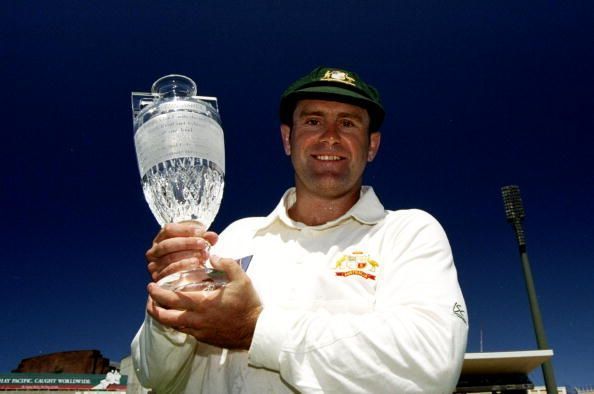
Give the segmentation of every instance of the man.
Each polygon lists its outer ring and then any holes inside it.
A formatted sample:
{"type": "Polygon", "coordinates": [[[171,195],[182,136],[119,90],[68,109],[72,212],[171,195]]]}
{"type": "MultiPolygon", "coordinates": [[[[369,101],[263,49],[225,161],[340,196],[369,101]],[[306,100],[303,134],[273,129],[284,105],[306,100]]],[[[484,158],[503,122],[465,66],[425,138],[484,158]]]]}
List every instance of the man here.
{"type": "Polygon", "coordinates": [[[377,91],[350,71],[321,67],[295,82],[284,93],[281,100],[281,133],[284,151],[291,159],[295,172],[295,187],[288,190],[270,216],[242,219],[230,225],[220,236],[188,225],[172,224],[161,230],[147,254],[148,267],[154,280],[203,260],[208,244],[213,244],[211,265],[226,272],[231,281],[224,288],[209,292],[170,292],[150,283],[147,316],[132,345],[135,368],[143,384],[160,392],[252,393],[317,392],[357,393],[452,393],[457,381],[466,344],[467,318],[448,241],[440,225],[430,215],[418,210],[385,211],[372,189],[361,185],[366,163],[372,161],[378,152],[384,111],[377,91]],[[245,271],[234,259],[250,260],[245,271]],[[222,361],[223,348],[232,349],[222,361]]]}

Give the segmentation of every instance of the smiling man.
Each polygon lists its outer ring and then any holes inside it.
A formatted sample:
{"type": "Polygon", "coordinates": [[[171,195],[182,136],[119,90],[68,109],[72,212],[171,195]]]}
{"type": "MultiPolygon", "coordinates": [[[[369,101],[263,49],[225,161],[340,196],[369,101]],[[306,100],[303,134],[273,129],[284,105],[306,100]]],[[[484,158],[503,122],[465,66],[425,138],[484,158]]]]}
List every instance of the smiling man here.
{"type": "Polygon", "coordinates": [[[147,316],[132,344],[135,367],[142,384],[159,392],[253,393],[314,392],[359,393],[451,393],[455,387],[463,359],[468,328],[465,307],[447,238],[437,221],[422,210],[385,210],[371,187],[361,185],[365,168],[378,154],[384,110],[377,91],[350,71],[320,67],[295,82],[282,94],[280,107],[282,143],[295,171],[295,187],[288,190],[268,217],[246,218],[233,223],[219,235],[189,225],[171,224],[162,228],[147,253],[148,268],[154,281],[203,260],[207,246],[213,244],[211,265],[226,272],[230,281],[224,288],[209,292],[173,292],[148,284],[147,316]],[[225,361],[223,348],[231,349],[225,361]]]}
{"type": "Polygon", "coordinates": [[[379,147],[380,135],[379,131],[369,132],[370,121],[368,111],[359,106],[333,101],[303,99],[297,103],[291,124],[282,124],[281,130],[285,152],[291,157],[295,173],[296,204],[289,209],[289,215],[294,219],[309,225],[318,225],[334,219],[349,210],[359,198],[363,173],[367,162],[373,160],[379,147]],[[308,217],[310,212],[318,213],[315,217],[308,217]]]}

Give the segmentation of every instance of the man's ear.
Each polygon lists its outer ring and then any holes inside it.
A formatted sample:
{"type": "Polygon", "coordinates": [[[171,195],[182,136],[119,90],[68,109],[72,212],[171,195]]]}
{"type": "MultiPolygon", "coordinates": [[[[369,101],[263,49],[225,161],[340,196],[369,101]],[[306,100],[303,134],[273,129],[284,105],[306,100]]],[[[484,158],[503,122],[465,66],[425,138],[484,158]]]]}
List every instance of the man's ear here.
{"type": "Polygon", "coordinates": [[[370,142],[368,150],[367,161],[369,162],[373,161],[376,156],[379,149],[381,138],[381,133],[378,131],[371,133],[370,138],[370,142]]]}
{"type": "Polygon", "coordinates": [[[282,142],[285,153],[288,156],[292,155],[291,154],[290,136],[291,130],[290,126],[286,125],[287,124],[282,124],[280,127],[282,142]]]}

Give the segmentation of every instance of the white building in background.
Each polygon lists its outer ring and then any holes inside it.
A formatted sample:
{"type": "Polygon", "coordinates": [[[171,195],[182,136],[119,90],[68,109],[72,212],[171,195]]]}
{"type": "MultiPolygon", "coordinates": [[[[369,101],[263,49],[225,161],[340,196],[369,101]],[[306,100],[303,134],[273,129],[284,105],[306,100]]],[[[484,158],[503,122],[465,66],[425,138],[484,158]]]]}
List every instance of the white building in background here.
{"type": "Polygon", "coordinates": [[[587,387],[579,388],[575,387],[577,394],[594,394],[594,387],[587,387]]]}
{"type": "MultiPolygon", "coordinates": [[[[471,393],[476,394],[507,393],[547,394],[545,388],[535,387],[529,377],[529,373],[539,367],[553,356],[553,350],[541,350],[477,353],[466,353],[464,359],[462,370],[455,393],[471,393]]],[[[561,387],[557,389],[559,394],[567,394],[566,387],[561,387]]]]}
{"type": "MultiPolygon", "coordinates": [[[[528,394],[547,394],[547,391],[545,386],[536,386],[532,389],[528,390],[528,394]]],[[[557,390],[558,390],[558,394],[567,394],[567,390],[566,387],[558,387],[557,390]]]]}
{"type": "MultiPolygon", "coordinates": [[[[505,394],[506,392],[534,394],[546,394],[545,387],[535,387],[527,375],[553,356],[553,350],[533,350],[531,351],[497,352],[487,353],[466,353],[460,378],[455,393],[464,393],[485,394],[498,393],[505,394]]],[[[127,394],[146,394],[151,392],[141,386],[135,373],[130,355],[121,361],[120,368],[121,374],[127,376],[127,394]]],[[[558,394],[567,394],[566,387],[558,387],[558,394]]],[[[594,394],[594,392],[578,391],[579,394],[594,394]]]]}

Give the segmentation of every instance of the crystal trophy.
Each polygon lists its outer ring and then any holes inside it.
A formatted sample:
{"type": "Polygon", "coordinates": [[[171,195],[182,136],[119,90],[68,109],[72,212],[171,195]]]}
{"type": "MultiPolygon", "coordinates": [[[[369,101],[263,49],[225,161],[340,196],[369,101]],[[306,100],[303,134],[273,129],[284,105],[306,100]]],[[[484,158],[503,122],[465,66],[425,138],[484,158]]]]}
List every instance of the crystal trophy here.
{"type": "MultiPolygon", "coordinates": [[[[161,226],[174,222],[194,222],[208,229],[219,209],[223,193],[225,165],[224,140],[218,109],[218,103],[216,97],[197,96],[197,87],[193,80],[183,75],[167,75],[157,80],[152,86],[151,93],[132,92],[134,139],[143,192],[151,211],[161,226]]],[[[191,269],[172,274],[157,282],[162,288],[177,291],[213,290],[227,283],[225,273],[202,266],[198,266],[191,269]]]]}

